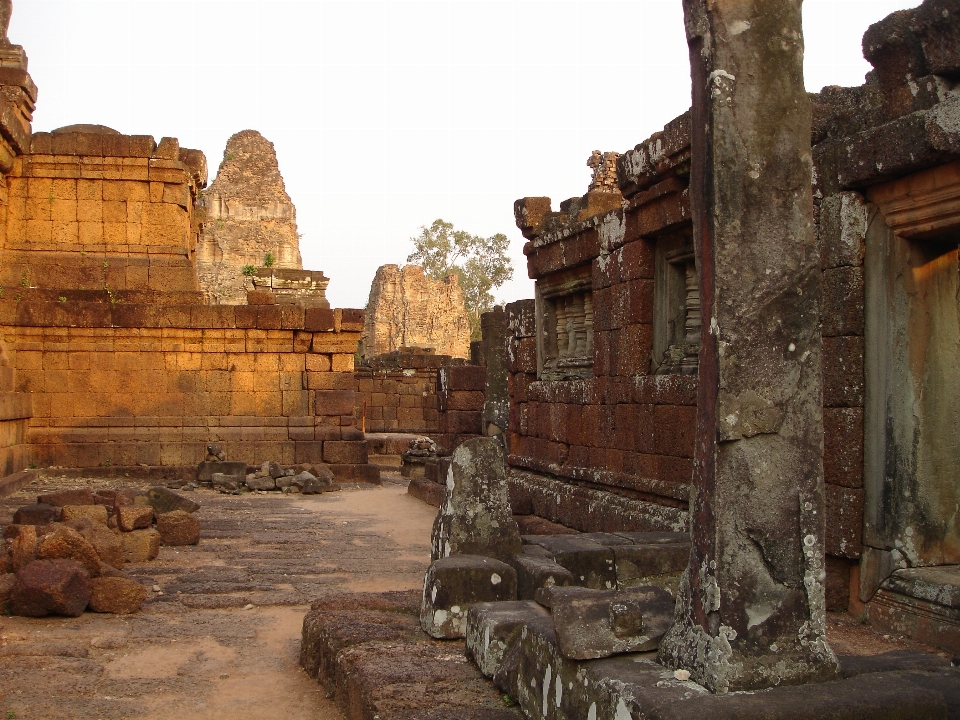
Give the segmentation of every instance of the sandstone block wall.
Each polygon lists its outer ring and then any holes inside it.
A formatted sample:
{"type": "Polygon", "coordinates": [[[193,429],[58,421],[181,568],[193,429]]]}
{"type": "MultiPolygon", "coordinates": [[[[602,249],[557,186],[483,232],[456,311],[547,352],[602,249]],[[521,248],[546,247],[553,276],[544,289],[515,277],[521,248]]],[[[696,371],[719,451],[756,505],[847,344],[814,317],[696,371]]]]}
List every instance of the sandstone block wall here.
{"type": "Polygon", "coordinates": [[[368,432],[392,432],[415,433],[434,436],[438,430],[437,372],[440,367],[451,360],[450,356],[436,355],[431,353],[399,351],[373,358],[370,364],[358,367],[355,374],[357,391],[355,412],[359,423],[368,432]]]}
{"type": "Polygon", "coordinates": [[[363,322],[362,311],[307,309],[290,306],[171,306],[163,308],[117,304],[20,302],[0,300],[0,331],[7,337],[12,367],[17,371],[17,391],[32,393],[35,413],[26,437],[33,445],[37,463],[84,467],[138,464],[194,464],[203,459],[207,442],[220,442],[229,457],[250,462],[329,462],[337,472],[346,470],[337,466],[366,462],[366,446],[355,426],[353,357],[363,322]]]}
{"type": "Polygon", "coordinates": [[[28,287],[87,290],[148,290],[197,291],[198,287],[193,261],[201,222],[195,210],[196,193],[206,181],[206,168],[202,153],[180,148],[176,139],[164,138],[159,145],[150,136],[130,136],[108,133],[58,132],[33,134],[30,153],[17,157],[7,178],[3,243],[4,261],[0,266],[0,283],[8,297],[28,287]]]}
{"type": "Polygon", "coordinates": [[[437,433],[433,438],[450,453],[463,441],[483,434],[483,416],[485,393],[486,367],[475,365],[448,365],[440,368],[436,375],[436,386],[438,406],[438,424],[437,433]]]}
{"type": "Polygon", "coordinates": [[[373,281],[367,306],[366,326],[364,330],[362,355],[367,362],[376,356],[398,351],[402,348],[431,348],[436,354],[462,358],[470,358],[470,327],[462,291],[454,274],[443,280],[434,280],[426,276],[420,266],[408,265],[401,269],[396,265],[386,265],[379,268],[373,281]]]}

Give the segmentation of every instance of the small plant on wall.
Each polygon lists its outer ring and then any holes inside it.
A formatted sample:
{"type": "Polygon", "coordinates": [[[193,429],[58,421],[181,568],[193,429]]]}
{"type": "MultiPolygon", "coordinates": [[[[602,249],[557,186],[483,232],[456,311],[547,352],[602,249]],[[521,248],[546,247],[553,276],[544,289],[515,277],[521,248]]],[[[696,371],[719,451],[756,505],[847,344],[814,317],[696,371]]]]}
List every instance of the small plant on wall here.
{"type": "Polygon", "coordinates": [[[264,261],[264,266],[270,268],[276,263],[276,259],[272,252],[268,252],[265,256],[264,261]]]}
{"type": "Polygon", "coordinates": [[[244,276],[251,277],[256,274],[256,267],[253,265],[244,265],[242,269],[242,273],[244,276]]]}

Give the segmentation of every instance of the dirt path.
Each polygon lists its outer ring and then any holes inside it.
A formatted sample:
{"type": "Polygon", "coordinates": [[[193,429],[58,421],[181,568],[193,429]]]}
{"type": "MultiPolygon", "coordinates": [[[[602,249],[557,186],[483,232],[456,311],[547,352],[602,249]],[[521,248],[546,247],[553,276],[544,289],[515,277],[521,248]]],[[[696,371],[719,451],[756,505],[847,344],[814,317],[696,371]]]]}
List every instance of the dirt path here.
{"type": "MultiPolygon", "coordinates": [[[[85,613],[80,619],[0,617],[0,717],[21,720],[124,718],[202,720],[339,720],[340,715],[317,683],[297,667],[301,624],[310,600],[342,589],[370,591],[419,588],[429,561],[429,536],[435,509],[407,496],[399,477],[387,476],[383,487],[347,487],[341,492],[312,497],[271,493],[232,496],[201,490],[192,495],[201,505],[202,544],[188,548],[164,548],[156,561],[126,568],[154,591],[139,614],[126,617],[85,613]]],[[[34,501],[39,488],[78,487],[86,481],[47,479],[0,502],[0,524],[10,522],[14,508],[34,501]]],[[[94,481],[92,487],[117,487],[117,481],[94,481]]]]}

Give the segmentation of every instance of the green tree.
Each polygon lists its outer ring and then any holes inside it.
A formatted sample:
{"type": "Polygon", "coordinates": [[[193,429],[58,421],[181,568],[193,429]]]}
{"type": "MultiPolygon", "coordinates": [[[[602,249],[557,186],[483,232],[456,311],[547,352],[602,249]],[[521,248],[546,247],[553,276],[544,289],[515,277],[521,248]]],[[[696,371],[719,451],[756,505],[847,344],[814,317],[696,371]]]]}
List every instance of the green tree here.
{"type": "Polygon", "coordinates": [[[427,275],[435,279],[441,279],[455,273],[465,296],[465,303],[471,326],[471,340],[480,339],[480,314],[493,309],[494,299],[491,291],[513,277],[513,266],[507,254],[510,240],[501,232],[485,239],[462,230],[455,230],[451,223],[438,219],[428,227],[421,227],[421,235],[410,239],[415,249],[407,258],[407,262],[413,262],[423,267],[427,275]]]}

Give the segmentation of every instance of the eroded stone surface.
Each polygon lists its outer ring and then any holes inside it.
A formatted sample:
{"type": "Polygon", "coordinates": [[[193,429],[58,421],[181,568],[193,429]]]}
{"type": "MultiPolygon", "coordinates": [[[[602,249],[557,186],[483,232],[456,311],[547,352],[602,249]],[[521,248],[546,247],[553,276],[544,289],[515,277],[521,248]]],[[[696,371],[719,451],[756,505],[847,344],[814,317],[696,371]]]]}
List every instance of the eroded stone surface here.
{"type": "Polygon", "coordinates": [[[272,267],[302,269],[295,208],[285,189],[273,144],[255,130],[244,130],[232,136],[227,143],[217,177],[206,191],[203,200],[207,216],[201,241],[197,249],[197,269],[201,286],[210,297],[220,304],[242,304],[246,302],[246,291],[253,288],[251,279],[242,272],[244,266],[262,267],[269,252],[274,260],[272,267]]]}
{"type": "Polygon", "coordinates": [[[446,493],[432,531],[432,560],[460,554],[484,555],[506,561],[521,551],[522,544],[517,524],[513,517],[505,476],[503,448],[494,438],[474,438],[459,445],[454,453],[446,479],[446,493]]]}
{"type": "Polygon", "coordinates": [[[693,679],[715,691],[758,688],[828,679],[837,674],[837,661],[825,640],[824,531],[820,309],[822,275],[813,229],[811,127],[809,102],[803,82],[801,0],[773,0],[758,5],[687,0],[684,5],[693,81],[691,201],[702,315],[697,428],[691,507],[693,552],[679,591],[677,621],[660,645],[660,659],[672,668],[691,671],[693,679]]]}
{"type": "Polygon", "coordinates": [[[379,268],[372,283],[367,308],[362,344],[364,360],[407,347],[432,348],[437,354],[468,359],[470,344],[470,325],[464,303],[464,295],[454,274],[443,280],[434,280],[426,276],[422,268],[413,264],[401,268],[396,265],[384,265],[379,268]]]}
{"type": "Polygon", "coordinates": [[[64,615],[70,617],[76,617],[82,614],[90,599],[92,588],[91,581],[84,566],[76,560],[60,559],[47,559],[32,562],[17,573],[17,581],[12,593],[11,604],[12,614],[30,617],[41,617],[49,614],[64,615]]]}
{"type": "Polygon", "coordinates": [[[516,574],[512,567],[493,558],[471,555],[456,555],[434,561],[425,576],[420,618],[423,631],[435,638],[461,638],[465,637],[467,612],[474,603],[516,600],[516,574]]]}

